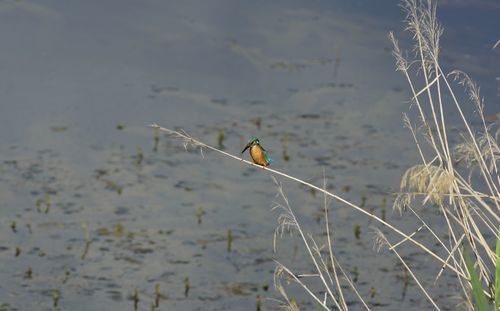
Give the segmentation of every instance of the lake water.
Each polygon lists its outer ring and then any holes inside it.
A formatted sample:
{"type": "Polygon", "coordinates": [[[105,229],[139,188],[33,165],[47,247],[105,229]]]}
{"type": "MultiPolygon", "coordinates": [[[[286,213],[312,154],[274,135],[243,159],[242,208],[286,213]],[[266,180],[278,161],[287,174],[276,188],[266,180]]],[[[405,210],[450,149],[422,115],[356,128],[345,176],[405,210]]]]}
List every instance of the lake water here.
{"type": "MultiPolygon", "coordinates": [[[[278,242],[278,253],[273,253],[273,236],[279,212],[271,210],[277,192],[269,173],[207,151],[185,150],[181,142],[162,135],[155,149],[154,133],[147,125],[154,122],[169,128],[181,128],[197,139],[238,156],[250,136],[257,136],[274,160],[271,167],[321,186],[324,171],[332,191],[359,205],[365,199],[364,208],[410,233],[419,226],[414,218],[391,211],[392,192],[398,190],[401,174],[420,159],[409,132],[402,127],[402,112],[409,112],[409,91],[405,79],[396,71],[387,32],[394,31],[404,47],[411,49],[410,36],[402,31],[404,15],[396,1],[70,1],[0,0],[0,186],[0,300],[1,310],[134,310],[134,296],[138,297],[137,310],[154,310],[156,285],[160,293],[158,310],[255,310],[257,295],[262,298],[262,310],[277,308],[278,293],[273,289],[274,259],[290,265],[299,274],[313,271],[299,238],[286,236],[278,242]],[[233,240],[229,251],[227,242],[229,229],[233,240]]],[[[374,252],[372,226],[381,227],[342,203],[332,202],[330,213],[334,248],[340,264],[354,277],[358,270],[357,288],[374,310],[418,310],[430,307],[413,281],[405,288],[403,267],[390,251],[374,252]],[[358,225],[362,233],[357,240],[353,232],[358,225]]],[[[498,38],[500,7],[499,1],[441,1],[437,13],[444,27],[441,60],[444,70],[463,69],[480,84],[486,105],[486,115],[498,114],[500,48],[492,49],[498,38]]],[[[459,293],[453,273],[446,273],[434,284],[440,264],[410,246],[401,250],[443,309],[455,309],[459,293]]],[[[295,183],[280,179],[304,230],[324,238],[323,196],[295,183]]],[[[291,286],[290,293],[304,310],[317,308],[301,289],[291,286]]],[[[422,213],[431,224],[439,227],[441,219],[431,208],[422,213]]],[[[449,118],[460,129],[457,113],[450,109],[449,118]]],[[[353,294],[348,294],[353,309],[361,309],[353,294]]],[[[465,106],[472,119],[473,107],[465,106]]],[[[394,243],[399,239],[387,232],[394,243]]]]}

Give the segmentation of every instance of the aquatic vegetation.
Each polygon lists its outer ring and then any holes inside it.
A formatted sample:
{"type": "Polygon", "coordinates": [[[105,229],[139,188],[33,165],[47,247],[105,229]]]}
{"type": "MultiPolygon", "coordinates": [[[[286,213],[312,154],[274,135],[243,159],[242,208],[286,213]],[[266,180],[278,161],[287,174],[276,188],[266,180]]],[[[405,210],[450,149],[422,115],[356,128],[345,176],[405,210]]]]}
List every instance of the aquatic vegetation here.
{"type": "Polygon", "coordinates": [[[187,297],[188,297],[189,291],[191,287],[189,277],[185,277],[184,282],[184,296],[187,297]]]}
{"type": "Polygon", "coordinates": [[[52,205],[52,202],[51,197],[49,193],[45,193],[43,197],[44,198],[38,198],[35,203],[36,207],[38,212],[42,212],[42,206],[46,206],[45,207],[44,213],[47,214],[49,211],[52,205]]]}
{"type": "Polygon", "coordinates": [[[200,224],[202,223],[202,217],[204,214],[204,212],[202,208],[201,207],[197,207],[195,212],[196,220],[197,218],[197,223],[200,224]]]}
{"type": "Polygon", "coordinates": [[[120,195],[123,193],[123,186],[120,185],[116,182],[115,181],[102,179],[102,180],[105,184],[105,188],[112,191],[116,192],[119,196],[120,195]]]}
{"type": "Polygon", "coordinates": [[[355,284],[358,280],[359,276],[360,272],[359,274],[359,268],[358,266],[354,266],[352,273],[353,275],[353,281],[355,284]]]}
{"type": "Polygon", "coordinates": [[[218,148],[220,149],[224,149],[225,132],[224,128],[219,128],[218,131],[217,140],[218,144],[218,148]]]}
{"type": "Polygon", "coordinates": [[[344,185],[341,187],[341,191],[344,192],[346,192],[347,193],[351,191],[351,185],[344,185]]]}
{"type": "Polygon", "coordinates": [[[388,200],[384,197],[383,196],[381,203],[381,219],[386,220],[387,201],[388,200]]]}
{"type": "Polygon", "coordinates": [[[158,150],[159,143],[160,139],[160,131],[156,128],[154,128],[153,131],[153,152],[157,152],[158,150]]]}
{"type": "Polygon", "coordinates": [[[233,237],[231,229],[228,229],[227,232],[227,252],[231,252],[232,243],[233,241],[233,237]]]}
{"type": "Polygon", "coordinates": [[[67,130],[68,128],[68,126],[53,126],[49,128],[54,132],[63,132],[67,130]]]}
{"type": "Polygon", "coordinates": [[[138,146],[137,149],[137,153],[135,159],[136,157],[136,165],[140,166],[142,163],[144,159],[144,153],[142,147],[138,146]]]}
{"type": "Polygon", "coordinates": [[[154,294],[155,299],[154,303],[154,307],[157,308],[159,307],[161,294],[160,291],[160,285],[161,284],[157,283],[155,285],[155,296],[154,294]]]}
{"type": "Polygon", "coordinates": [[[361,226],[359,224],[355,224],[354,227],[354,235],[357,241],[358,240],[360,239],[361,230],[361,226]]]}
{"type": "Polygon", "coordinates": [[[64,277],[62,281],[63,284],[65,284],[68,280],[71,274],[71,273],[67,266],[65,266],[64,269],[64,277]]]}
{"type": "Polygon", "coordinates": [[[256,310],[258,311],[262,310],[261,309],[262,300],[260,294],[257,294],[256,297],[256,310]]]}
{"type": "Polygon", "coordinates": [[[133,300],[134,310],[137,310],[138,309],[139,297],[139,293],[137,288],[134,288],[133,297],[132,296],[133,300]]]}
{"type": "Polygon", "coordinates": [[[256,127],[256,128],[260,130],[261,129],[261,125],[262,121],[261,117],[257,117],[251,120],[251,121],[256,127]]]}
{"type": "Polygon", "coordinates": [[[361,200],[360,207],[363,208],[366,204],[367,198],[367,194],[363,192],[361,195],[361,200]]]}
{"type": "Polygon", "coordinates": [[[26,226],[27,228],[29,233],[31,234],[33,233],[32,228],[31,218],[30,218],[27,223],[26,226]]]}
{"type": "Polygon", "coordinates": [[[30,265],[25,272],[24,277],[26,279],[32,279],[33,275],[32,267],[30,265]]]}
{"type": "Polygon", "coordinates": [[[258,290],[258,285],[254,283],[230,282],[232,283],[228,283],[224,284],[224,288],[227,293],[231,295],[240,296],[247,296],[252,295],[252,293],[258,290]]]}
{"type": "Polygon", "coordinates": [[[113,231],[112,230],[112,235],[117,238],[120,238],[124,236],[125,234],[125,230],[123,224],[119,223],[115,225],[113,231]]]}
{"type": "Polygon", "coordinates": [[[377,292],[376,288],[372,286],[369,291],[369,295],[371,299],[372,298],[373,299],[377,293],[377,292]]]}
{"type": "Polygon", "coordinates": [[[60,297],[60,293],[59,288],[58,290],[57,288],[53,290],[53,305],[54,307],[58,307],[60,297]]]}
{"type": "Polygon", "coordinates": [[[465,262],[470,276],[473,291],[474,301],[478,311],[486,311],[490,310],[490,309],[479,278],[474,266],[473,261],[466,247],[464,245],[463,250],[465,262]]]}
{"type": "Polygon", "coordinates": [[[289,161],[290,159],[290,157],[288,153],[288,147],[289,137],[288,133],[283,133],[282,138],[281,136],[281,141],[283,150],[282,155],[284,161],[289,161]]]}
{"type": "Polygon", "coordinates": [[[84,230],[85,234],[85,244],[84,249],[81,256],[81,259],[84,260],[89,250],[91,242],[90,237],[90,232],[89,227],[87,223],[82,223],[82,225],[81,225],[84,230]]]}

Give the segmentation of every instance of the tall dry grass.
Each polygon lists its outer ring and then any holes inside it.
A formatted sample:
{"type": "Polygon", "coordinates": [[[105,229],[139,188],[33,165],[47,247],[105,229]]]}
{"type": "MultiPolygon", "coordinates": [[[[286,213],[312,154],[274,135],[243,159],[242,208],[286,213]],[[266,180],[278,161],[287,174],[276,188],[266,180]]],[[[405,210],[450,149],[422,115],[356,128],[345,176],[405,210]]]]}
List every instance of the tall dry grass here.
{"type": "Polygon", "coordinates": [[[500,182],[498,167],[500,158],[500,150],[498,144],[499,131],[494,124],[486,124],[484,113],[484,105],[479,86],[464,72],[457,70],[446,72],[439,63],[440,41],[443,30],[436,18],[436,3],[428,1],[404,0],[403,7],[406,13],[406,30],[412,35],[414,42],[413,53],[403,53],[392,32],[389,37],[393,44],[397,67],[406,79],[412,92],[411,104],[416,106],[418,117],[414,124],[405,114],[404,120],[406,127],[410,129],[421,159],[420,163],[408,169],[401,179],[401,192],[393,207],[401,212],[410,209],[412,213],[419,214],[414,206],[431,206],[437,208],[447,229],[449,238],[445,240],[439,238],[431,227],[423,223],[426,230],[447,253],[446,262],[453,266],[466,303],[473,310],[471,291],[470,275],[467,269],[461,245],[466,242],[472,251],[483,287],[487,296],[493,299],[494,295],[493,276],[498,259],[494,247],[499,234],[500,182]],[[481,124],[480,128],[473,128],[471,118],[464,114],[465,105],[472,105],[481,124]],[[452,146],[450,142],[451,126],[464,129],[460,134],[460,142],[452,146]],[[446,115],[452,110],[456,111],[460,117],[460,124],[451,124],[446,115]],[[465,91],[468,95],[467,102],[461,99],[460,93],[465,91]],[[427,147],[430,152],[424,152],[423,144],[427,147]],[[424,85],[419,90],[416,85],[424,85]],[[415,55],[409,58],[404,55],[415,55]]]}

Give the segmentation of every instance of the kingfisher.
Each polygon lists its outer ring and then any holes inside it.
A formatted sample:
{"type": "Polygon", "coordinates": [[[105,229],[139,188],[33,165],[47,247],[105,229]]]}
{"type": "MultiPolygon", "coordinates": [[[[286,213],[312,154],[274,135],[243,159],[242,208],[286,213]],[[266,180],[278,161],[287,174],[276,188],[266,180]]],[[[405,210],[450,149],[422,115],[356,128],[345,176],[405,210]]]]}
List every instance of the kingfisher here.
{"type": "Polygon", "coordinates": [[[252,137],[242,151],[242,155],[249,147],[249,152],[253,162],[264,167],[268,167],[272,160],[267,154],[265,150],[260,144],[259,139],[255,137],[252,137]]]}

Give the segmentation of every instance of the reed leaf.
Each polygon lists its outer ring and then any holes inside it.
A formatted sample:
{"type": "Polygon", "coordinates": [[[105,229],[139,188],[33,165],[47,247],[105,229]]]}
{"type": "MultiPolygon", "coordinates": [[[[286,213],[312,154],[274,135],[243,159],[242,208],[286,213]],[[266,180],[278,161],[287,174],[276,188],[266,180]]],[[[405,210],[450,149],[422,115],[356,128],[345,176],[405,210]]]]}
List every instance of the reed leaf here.
{"type": "MultiPolygon", "coordinates": [[[[495,310],[500,310],[500,238],[497,234],[496,247],[496,267],[495,286],[495,310]]],[[[500,225],[499,228],[498,233],[500,233],[500,225]]]]}
{"type": "Polygon", "coordinates": [[[488,301],[487,303],[486,297],[483,291],[482,285],[480,281],[477,273],[474,267],[474,264],[471,258],[466,246],[464,244],[463,249],[464,257],[468,271],[469,271],[473,292],[474,297],[477,308],[480,311],[489,311],[488,301]]]}

